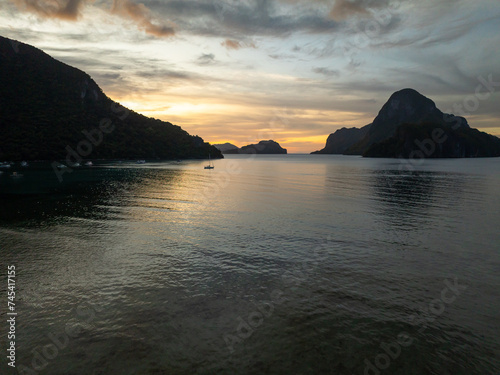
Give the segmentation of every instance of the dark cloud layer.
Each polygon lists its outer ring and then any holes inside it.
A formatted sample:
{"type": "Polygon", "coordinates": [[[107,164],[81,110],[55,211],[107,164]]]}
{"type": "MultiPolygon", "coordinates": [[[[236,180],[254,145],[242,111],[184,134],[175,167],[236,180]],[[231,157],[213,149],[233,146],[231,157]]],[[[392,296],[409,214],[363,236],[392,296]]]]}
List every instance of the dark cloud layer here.
{"type": "MultiPolygon", "coordinates": [[[[254,36],[286,36],[299,32],[314,34],[333,33],[341,29],[338,22],[354,15],[368,15],[368,9],[379,9],[388,5],[389,0],[335,0],[329,13],[327,5],[331,0],[306,2],[286,0],[260,0],[246,1],[218,0],[208,1],[186,0],[146,0],[142,2],[135,2],[131,0],[114,0],[110,9],[107,2],[87,0],[11,0],[19,9],[33,13],[43,17],[77,20],[84,5],[100,7],[120,17],[131,20],[145,33],[158,37],[167,37],[175,35],[176,30],[183,33],[207,36],[221,37],[225,39],[238,41],[254,36]],[[168,19],[175,23],[175,31],[173,24],[164,20],[168,19]]],[[[226,47],[233,48],[237,46],[229,42],[226,47]]]]}
{"type": "Polygon", "coordinates": [[[285,36],[295,32],[324,33],[336,30],[338,26],[336,22],[329,17],[328,13],[311,7],[306,11],[301,12],[291,11],[283,12],[279,1],[266,0],[248,1],[225,1],[217,0],[213,1],[179,0],[165,1],[153,0],[146,2],[147,6],[160,15],[171,17],[183,32],[197,35],[221,37],[228,39],[240,39],[253,36],[285,36]]]}
{"type": "Polygon", "coordinates": [[[334,19],[338,21],[344,20],[353,16],[369,16],[372,10],[384,8],[391,6],[390,0],[335,0],[333,7],[330,12],[330,16],[334,19]]]}
{"type": "Polygon", "coordinates": [[[340,76],[340,72],[337,70],[331,69],[324,67],[317,67],[313,69],[313,72],[327,76],[331,77],[332,76],[340,76]]]}
{"type": "Polygon", "coordinates": [[[229,50],[237,50],[243,48],[249,47],[252,48],[256,48],[255,44],[252,42],[244,42],[236,40],[230,39],[226,39],[220,44],[229,50]]]}
{"type": "Polygon", "coordinates": [[[349,17],[353,15],[367,15],[369,14],[367,10],[357,2],[346,0],[336,0],[334,5],[330,13],[333,19],[340,21],[349,17]]]}
{"type": "MultiPolygon", "coordinates": [[[[92,0],[10,0],[21,10],[33,13],[43,18],[55,18],[72,21],[76,21],[79,17],[82,9],[85,4],[93,4],[92,0]]],[[[148,34],[158,37],[169,37],[175,34],[174,28],[161,22],[156,22],[149,9],[143,3],[135,3],[129,0],[114,0],[111,9],[107,9],[113,14],[133,21],[142,30],[148,34]]]]}
{"type": "Polygon", "coordinates": [[[172,27],[160,24],[154,23],[152,19],[153,18],[149,9],[143,4],[138,4],[134,3],[129,0],[114,0],[111,12],[124,18],[132,20],[137,23],[138,27],[147,33],[159,37],[173,36],[176,33],[172,27]]]}
{"type": "Polygon", "coordinates": [[[215,55],[213,54],[201,54],[203,55],[199,56],[196,62],[199,65],[210,65],[215,63],[215,55]]]}
{"type": "Polygon", "coordinates": [[[76,20],[80,13],[80,11],[86,0],[15,0],[11,0],[21,9],[38,15],[44,17],[56,18],[68,20],[76,20]]]}

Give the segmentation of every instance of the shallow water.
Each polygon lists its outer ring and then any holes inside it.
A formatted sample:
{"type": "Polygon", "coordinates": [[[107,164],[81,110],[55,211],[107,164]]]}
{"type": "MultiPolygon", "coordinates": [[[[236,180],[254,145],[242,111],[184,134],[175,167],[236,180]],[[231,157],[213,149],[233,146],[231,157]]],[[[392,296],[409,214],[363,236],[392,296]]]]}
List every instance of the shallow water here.
{"type": "MultiPolygon", "coordinates": [[[[204,170],[200,161],[102,164],[64,174],[61,184],[49,166],[33,164],[19,172],[22,177],[10,178],[11,170],[0,175],[0,225],[1,283],[6,286],[7,264],[17,266],[17,364],[44,374],[500,374],[500,231],[500,159],[432,160],[416,167],[397,160],[317,155],[244,156],[236,155],[215,161],[215,170],[204,170]]],[[[4,355],[0,367],[7,368],[4,355]]],[[[2,302],[2,318],[7,313],[2,302]]]]}

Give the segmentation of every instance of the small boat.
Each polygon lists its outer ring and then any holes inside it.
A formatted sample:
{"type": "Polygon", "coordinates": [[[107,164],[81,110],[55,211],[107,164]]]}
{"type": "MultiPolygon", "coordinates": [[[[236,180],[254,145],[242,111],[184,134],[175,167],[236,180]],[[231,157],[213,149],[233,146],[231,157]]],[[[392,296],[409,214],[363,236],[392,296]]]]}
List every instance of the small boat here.
{"type": "Polygon", "coordinates": [[[138,160],[137,159],[136,164],[144,164],[147,162],[144,160],[138,160]]]}
{"type": "Polygon", "coordinates": [[[58,169],[64,169],[69,167],[64,164],[60,164],[58,165],[57,166],[58,169]]]}
{"type": "Polygon", "coordinates": [[[10,164],[6,163],[2,163],[1,165],[0,163],[0,168],[10,168],[11,166],[10,164]]]}
{"type": "Polygon", "coordinates": [[[203,168],[206,169],[214,169],[214,166],[212,162],[211,163],[211,158],[209,153],[209,164],[203,168]]]}
{"type": "Polygon", "coordinates": [[[26,161],[22,161],[20,165],[22,166],[20,167],[28,167],[29,166],[27,162],[26,161]]]}
{"type": "Polygon", "coordinates": [[[89,167],[93,166],[93,165],[92,161],[87,161],[86,163],[85,161],[85,166],[89,167]]]}
{"type": "Polygon", "coordinates": [[[77,162],[71,165],[73,167],[80,167],[81,165],[81,164],[77,162]]]}

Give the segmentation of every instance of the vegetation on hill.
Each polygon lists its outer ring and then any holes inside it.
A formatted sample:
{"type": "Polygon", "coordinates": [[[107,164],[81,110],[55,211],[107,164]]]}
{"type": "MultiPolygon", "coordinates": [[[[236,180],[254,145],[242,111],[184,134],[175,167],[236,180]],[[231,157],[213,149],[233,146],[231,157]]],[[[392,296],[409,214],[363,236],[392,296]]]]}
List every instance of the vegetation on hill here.
{"type": "Polygon", "coordinates": [[[282,148],[278,143],[272,140],[266,140],[268,141],[263,140],[256,144],[252,144],[244,146],[240,148],[232,149],[227,149],[223,152],[226,154],[287,154],[287,149],[282,148]]]}
{"type": "Polygon", "coordinates": [[[424,123],[422,124],[403,124],[398,127],[394,136],[383,141],[370,146],[363,156],[370,157],[405,158],[454,158],[487,157],[496,157],[500,156],[500,139],[496,137],[475,129],[465,127],[455,130],[448,126],[444,126],[438,123],[424,123]]]}
{"type": "Polygon", "coordinates": [[[206,158],[210,153],[213,158],[223,157],[221,152],[198,137],[190,135],[179,127],[173,124],[144,116],[121,106],[109,98],[104,93],[88,74],[54,59],[42,51],[31,46],[0,37],[0,160],[47,160],[62,159],[66,157],[70,149],[89,159],[157,159],[206,158]]]}
{"type": "Polygon", "coordinates": [[[363,139],[366,135],[371,125],[367,125],[361,128],[342,128],[333,133],[328,137],[325,147],[321,150],[310,153],[312,154],[343,154],[353,145],[357,143],[363,139]]]}
{"type": "Polygon", "coordinates": [[[448,158],[500,156],[500,139],[496,137],[472,128],[468,124],[466,119],[462,117],[444,113],[438,109],[433,101],[412,89],[404,89],[394,93],[384,105],[372,123],[362,128],[341,129],[329,136],[325,148],[317,153],[359,155],[368,157],[413,158],[448,158]]]}

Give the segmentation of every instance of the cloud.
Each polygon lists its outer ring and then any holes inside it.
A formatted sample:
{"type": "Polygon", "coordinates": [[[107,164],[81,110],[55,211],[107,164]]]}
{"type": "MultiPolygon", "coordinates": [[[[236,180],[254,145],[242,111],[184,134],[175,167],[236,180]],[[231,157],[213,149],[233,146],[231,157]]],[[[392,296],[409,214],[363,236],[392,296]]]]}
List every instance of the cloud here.
{"type": "Polygon", "coordinates": [[[221,43],[221,45],[226,47],[227,49],[232,50],[230,49],[237,50],[241,48],[242,48],[241,43],[237,41],[228,39],[227,39],[221,43]]]}
{"type": "MultiPolygon", "coordinates": [[[[73,21],[78,20],[82,7],[91,0],[10,0],[20,9],[32,13],[44,18],[55,18],[73,21]]],[[[142,3],[137,4],[127,0],[113,0],[113,4],[110,12],[123,18],[132,20],[143,30],[147,33],[159,37],[167,37],[175,35],[173,27],[153,22],[153,18],[149,9],[142,3]]]]}
{"type": "Polygon", "coordinates": [[[79,18],[80,11],[86,0],[16,0],[12,0],[19,9],[34,13],[42,17],[51,18],[57,18],[67,20],[75,20],[79,18]]]}
{"type": "Polygon", "coordinates": [[[213,54],[201,54],[203,55],[199,56],[196,62],[199,65],[207,65],[214,64],[215,62],[215,55],[213,54]]]}
{"type": "Polygon", "coordinates": [[[329,69],[325,67],[317,67],[313,69],[313,72],[327,76],[340,76],[340,72],[337,70],[329,69]]]}
{"type": "Polygon", "coordinates": [[[151,78],[160,79],[189,80],[193,79],[193,76],[189,73],[181,71],[178,71],[170,69],[153,69],[147,68],[146,70],[137,72],[136,75],[140,77],[149,79],[151,78]]]}
{"type": "Polygon", "coordinates": [[[360,5],[360,1],[355,1],[355,2],[347,0],[336,0],[334,5],[330,13],[331,17],[335,20],[340,21],[350,17],[354,15],[362,15],[366,16],[370,14],[364,7],[360,5]]]}
{"type": "Polygon", "coordinates": [[[128,0],[114,0],[111,12],[123,18],[132,20],[142,29],[148,34],[159,37],[169,37],[175,35],[175,31],[172,27],[164,25],[159,25],[153,22],[150,10],[143,4],[136,4],[128,0]]]}
{"type": "Polygon", "coordinates": [[[308,5],[306,7],[289,5],[285,6],[279,1],[273,0],[234,1],[222,0],[213,1],[179,0],[150,0],[146,3],[155,12],[175,20],[178,29],[182,29],[184,33],[205,36],[223,37],[229,39],[242,39],[259,35],[266,36],[287,36],[293,33],[302,31],[310,33],[327,33],[337,29],[337,23],[328,16],[328,8],[324,9],[316,4],[308,5]]]}
{"type": "Polygon", "coordinates": [[[372,10],[379,9],[389,7],[393,10],[402,0],[394,4],[391,4],[391,0],[335,0],[335,3],[333,7],[330,12],[330,16],[336,21],[342,21],[354,16],[362,16],[367,17],[372,15],[372,10]]]}
{"type": "Polygon", "coordinates": [[[229,39],[227,39],[220,44],[225,47],[229,50],[236,50],[247,47],[256,48],[255,44],[252,42],[242,42],[235,40],[229,39]]]}
{"type": "Polygon", "coordinates": [[[278,60],[286,60],[291,61],[295,59],[296,57],[295,55],[283,53],[277,53],[275,54],[269,54],[268,56],[273,59],[278,60]]]}

